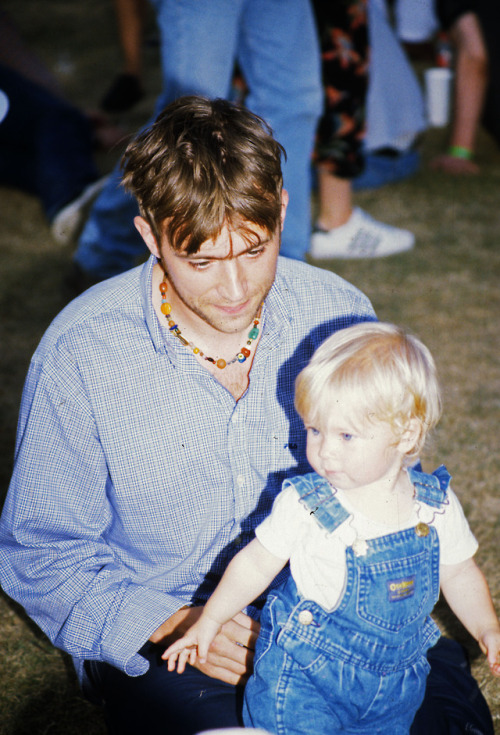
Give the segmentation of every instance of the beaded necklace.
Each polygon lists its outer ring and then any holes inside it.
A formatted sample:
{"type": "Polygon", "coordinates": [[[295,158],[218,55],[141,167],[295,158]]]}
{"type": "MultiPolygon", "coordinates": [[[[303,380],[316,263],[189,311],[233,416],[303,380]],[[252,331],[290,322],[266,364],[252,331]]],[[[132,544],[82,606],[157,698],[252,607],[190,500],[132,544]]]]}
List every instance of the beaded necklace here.
{"type": "Polygon", "coordinates": [[[167,300],[168,282],[165,275],[159,286],[161,296],[161,304],[160,308],[162,313],[166,317],[170,333],[178,339],[182,345],[192,350],[194,354],[215,365],[220,369],[224,369],[228,365],[245,362],[251,353],[249,349],[258,336],[260,331],[258,327],[263,305],[262,303],[257,314],[253,321],[253,325],[248,334],[246,345],[228,362],[222,358],[216,360],[213,358],[204,354],[193,342],[190,342],[183,337],[181,331],[172,316],[170,303],[167,300]]]}

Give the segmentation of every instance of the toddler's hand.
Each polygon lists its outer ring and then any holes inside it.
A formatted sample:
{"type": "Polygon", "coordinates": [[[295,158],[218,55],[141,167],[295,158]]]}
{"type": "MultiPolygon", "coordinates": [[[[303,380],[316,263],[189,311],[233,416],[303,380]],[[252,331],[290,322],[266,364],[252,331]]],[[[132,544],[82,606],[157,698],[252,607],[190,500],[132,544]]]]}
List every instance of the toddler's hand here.
{"type": "Polygon", "coordinates": [[[185,635],[168,647],[162,655],[162,659],[168,660],[168,670],[173,671],[177,668],[178,673],[183,673],[187,663],[194,666],[197,661],[202,664],[206,663],[209,647],[221,629],[221,625],[204,614],[198,620],[192,627],[188,629],[185,635]]]}
{"type": "MultiPolygon", "coordinates": [[[[196,644],[190,643],[188,637],[183,637],[170,646],[162,655],[162,659],[167,660],[168,671],[174,671],[177,665],[177,673],[183,673],[188,662],[191,666],[195,665],[198,655],[198,648],[196,644]]],[[[200,658],[200,662],[204,664],[204,659],[200,658]]]]}
{"type": "Polygon", "coordinates": [[[492,673],[496,676],[500,676],[500,630],[492,629],[483,633],[479,642],[481,648],[486,655],[492,673]]]}

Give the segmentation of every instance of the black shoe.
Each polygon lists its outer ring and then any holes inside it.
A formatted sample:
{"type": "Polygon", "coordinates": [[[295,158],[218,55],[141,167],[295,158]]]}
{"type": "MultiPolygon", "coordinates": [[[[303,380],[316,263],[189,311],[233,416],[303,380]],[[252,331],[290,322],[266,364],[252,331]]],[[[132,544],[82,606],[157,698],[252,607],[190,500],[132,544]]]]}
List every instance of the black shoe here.
{"type": "Polygon", "coordinates": [[[135,75],[129,74],[118,74],[115,78],[111,86],[102,99],[100,103],[101,109],[109,113],[119,113],[128,111],[134,106],[143,98],[145,93],[139,80],[135,75]]]}

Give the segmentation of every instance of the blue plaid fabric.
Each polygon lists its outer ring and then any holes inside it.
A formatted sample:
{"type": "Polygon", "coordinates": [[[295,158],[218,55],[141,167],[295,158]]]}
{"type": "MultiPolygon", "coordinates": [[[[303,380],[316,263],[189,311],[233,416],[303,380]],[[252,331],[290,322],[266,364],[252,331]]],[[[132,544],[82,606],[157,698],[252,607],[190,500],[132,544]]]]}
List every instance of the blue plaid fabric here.
{"type": "Polygon", "coordinates": [[[284,478],[306,472],[305,433],[293,407],[294,379],[316,348],[332,331],[375,317],[367,297],[332,273],[280,257],[277,279],[264,305],[261,337],[251,371],[249,389],[238,402],[159,322],[151,304],[151,273],[155,261],[152,257],[146,264],[91,289],[69,305],[53,322],[33,357],[22,398],[14,474],[0,524],[0,580],[5,591],[20,602],[53,642],[81,662],[85,659],[101,659],[135,676],[144,672],[148,663],[136,652],[160,624],[183,605],[206,600],[232,555],[253,536],[253,529],[267,515],[284,478]]]}

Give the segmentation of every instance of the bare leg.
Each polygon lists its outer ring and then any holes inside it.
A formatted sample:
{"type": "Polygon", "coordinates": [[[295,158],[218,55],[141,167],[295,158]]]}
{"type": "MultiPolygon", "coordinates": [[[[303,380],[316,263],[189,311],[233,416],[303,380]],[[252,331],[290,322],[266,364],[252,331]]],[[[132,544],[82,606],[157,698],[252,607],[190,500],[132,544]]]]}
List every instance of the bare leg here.
{"type": "Polygon", "coordinates": [[[144,23],[147,11],[147,5],[146,0],[114,0],[120,38],[124,59],[124,72],[136,76],[140,78],[142,74],[142,50],[143,31],[144,23]]]}
{"type": "Polygon", "coordinates": [[[317,224],[321,229],[330,230],[340,226],[346,223],[352,214],[352,183],[350,179],[345,179],[335,176],[323,168],[319,166],[318,171],[319,211],[317,224]]]}
{"type": "Polygon", "coordinates": [[[111,85],[100,102],[100,107],[105,111],[111,113],[118,113],[125,112],[133,107],[144,95],[142,84],[143,63],[142,56],[142,45],[145,19],[148,9],[147,0],[114,0],[120,43],[123,59],[122,72],[115,77],[111,85]]]}
{"type": "MultiPolygon", "coordinates": [[[[457,147],[474,153],[476,136],[482,112],[488,78],[488,63],[487,52],[479,22],[476,14],[468,13],[459,18],[450,30],[450,37],[456,48],[454,111],[449,148],[457,147]]],[[[446,153],[433,160],[431,166],[452,174],[476,174],[480,168],[473,161],[446,153]]]]}

